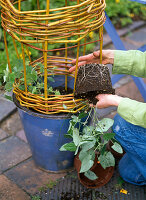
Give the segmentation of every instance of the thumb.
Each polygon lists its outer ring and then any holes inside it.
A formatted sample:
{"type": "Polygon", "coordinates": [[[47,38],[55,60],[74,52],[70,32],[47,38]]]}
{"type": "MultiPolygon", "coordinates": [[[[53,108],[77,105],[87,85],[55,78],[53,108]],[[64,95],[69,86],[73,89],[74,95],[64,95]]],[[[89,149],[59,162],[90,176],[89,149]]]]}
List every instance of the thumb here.
{"type": "Polygon", "coordinates": [[[99,58],[100,54],[100,51],[95,51],[94,53],[93,51],[93,56],[97,58],[99,58]]]}

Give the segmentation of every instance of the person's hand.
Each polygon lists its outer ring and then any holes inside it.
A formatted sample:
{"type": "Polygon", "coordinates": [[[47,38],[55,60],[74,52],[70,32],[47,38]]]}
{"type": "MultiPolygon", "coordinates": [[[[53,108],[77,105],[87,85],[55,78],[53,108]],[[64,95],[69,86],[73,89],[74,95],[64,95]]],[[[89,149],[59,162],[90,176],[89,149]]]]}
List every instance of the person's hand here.
{"type": "MultiPolygon", "coordinates": [[[[79,67],[85,64],[96,63],[98,63],[99,65],[100,61],[100,51],[95,51],[97,52],[94,52],[90,54],[83,56],[79,57],[78,62],[78,67],[79,67]]],[[[102,64],[113,64],[114,62],[114,50],[103,50],[102,53],[102,64]]],[[[76,67],[77,66],[74,66],[70,68],[69,71],[70,72],[74,71],[76,67]]],[[[75,58],[72,62],[73,65],[76,64],[76,60],[75,58]]]]}
{"type": "MultiPolygon", "coordinates": [[[[98,109],[105,108],[112,106],[118,106],[123,97],[117,96],[118,95],[106,94],[100,94],[96,96],[96,97],[98,101],[95,107],[100,108],[98,109]]],[[[93,106],[92,104],[91,106],[93,106]]]]}

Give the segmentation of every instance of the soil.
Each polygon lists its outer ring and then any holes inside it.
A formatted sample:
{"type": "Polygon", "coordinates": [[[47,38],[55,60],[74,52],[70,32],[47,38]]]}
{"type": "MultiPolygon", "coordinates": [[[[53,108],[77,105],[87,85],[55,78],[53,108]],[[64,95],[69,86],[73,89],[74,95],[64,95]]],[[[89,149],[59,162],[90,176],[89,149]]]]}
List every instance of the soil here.
{"type": "Polygon", "coordinates": [[[59,91],[61,95],[65,95],[73,93],[73,89],[69,88],[67,88],[67,92],[64,87],[60,86],[57,87],[55,87],[54,90],[58,90],[59,91]]]}
{"type": "Polygon", "coordinates": [[[115,94],[115,90],[112,87],[112,85],[109,70],[107,66],[105,65],[93,63],[91,64],[87,64],[80,67],[78,72],[76,84],[75,93],[75,97],[78,98],[88,99],[89,101],[89,103],[93,103],[94,105],[97,103],[97,99],[95,97],[99,94],[115,94]]]}

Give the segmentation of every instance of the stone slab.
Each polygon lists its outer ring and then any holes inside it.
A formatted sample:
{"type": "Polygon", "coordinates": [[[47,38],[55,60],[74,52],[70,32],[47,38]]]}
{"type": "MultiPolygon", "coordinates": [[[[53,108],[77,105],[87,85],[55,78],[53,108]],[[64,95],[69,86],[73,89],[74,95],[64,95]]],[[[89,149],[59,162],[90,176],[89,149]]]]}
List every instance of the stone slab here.
{"type": "Polygon", "coordinates": [[[0,140],[2,140],[9,136],[5,131],[0,128],[0,140]]]}
{"type": "Polygon", "coordinates": [[[2,121],[0,125],[1,129],[2,129],[10,135],[16,135],[17,132],[23,129],[23,128],[20,117],[18,113],[18,111],[15,112],[8,117],[4,120],[2,121]]]}
{"type": "Polygon", "coordinates": [[[23,129],[21,130],[16,133],[17,138],[18,137],[25,142],[28,143],[27,138],[26,138],[24,130],[23,129]]]}
{"type": "Polygon", "coordinates": [[[119,88],[116,89],[116,94],[121,96],[130,98],[134,100],[141,101],[139,102],[144,102],[144,98],[143,100],[142,96],[137,87],[133,81],[130,82],[124,85],[119,88]]]}
{"type": "Polygon", "coordinates": [[[30,157],[31,157],[31,152],[29,146],[24,142],[17,137],[16,136],[12,136],[4,140],[0,141],[0,173],[1,173],[10,168],[27,159],[30,157]]]}
{"type": "Polygon", "coordinates": [[[30,200],[30,197],[21,189],[14,183],[7,178],[6,176],[2,175],[0,175],[0,200],[30,200]]]}
{"type": "Polygon", "coordinates": [[[127,39],[128,40],[125,40],[122,38],[123,43],[127,51],[128,50],[137,50],[138,48],[142,46],[142,44],[140,43],[131,41],[127,39]]]}
{"type": "Polygon", "coordinates": [[[0,122],[3,120],[15,110],[16,110],[16,107],[14,103],[8,100],[1,96],[0,97],[0,122]]]}
{"type": "Polygon", "coordinates": [[[146,28],[144,27],[139,30],[135,31],[129,36],[127,36],[127,38],[133,41],[137,42],[141,42],[143,45],[146,44],[146,28]]]}
{"type": "Polygon", "coordinates": [[[37,192],[44,186],[50,182],[48,181],[55,181],[65,176],[67,174],[65,173],[48,173],[44,171],[39,169],[34,163],[32,159],[30,159],[20,164],[4,173],[8,178],[14,182],[28,193],[32,195],[33,195],[37,192]]]}

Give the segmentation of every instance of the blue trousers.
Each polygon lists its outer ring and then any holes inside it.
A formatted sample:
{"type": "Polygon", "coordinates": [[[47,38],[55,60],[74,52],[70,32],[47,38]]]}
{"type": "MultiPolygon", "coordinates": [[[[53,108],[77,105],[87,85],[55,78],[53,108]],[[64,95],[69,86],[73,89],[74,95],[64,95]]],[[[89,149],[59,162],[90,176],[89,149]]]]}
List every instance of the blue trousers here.
{"type": "Polygon", "coordinates": [[[115,134],[115,139],[119,142],[124,149],[126,153],[122,158],[119,163],[119,172],[121,177],[127,182],[137,185],[146,185],[146,128],[134,125],[126,121],[121,117],[117,114],[114,119],[113,131],[116,135],[115,134]]]}

